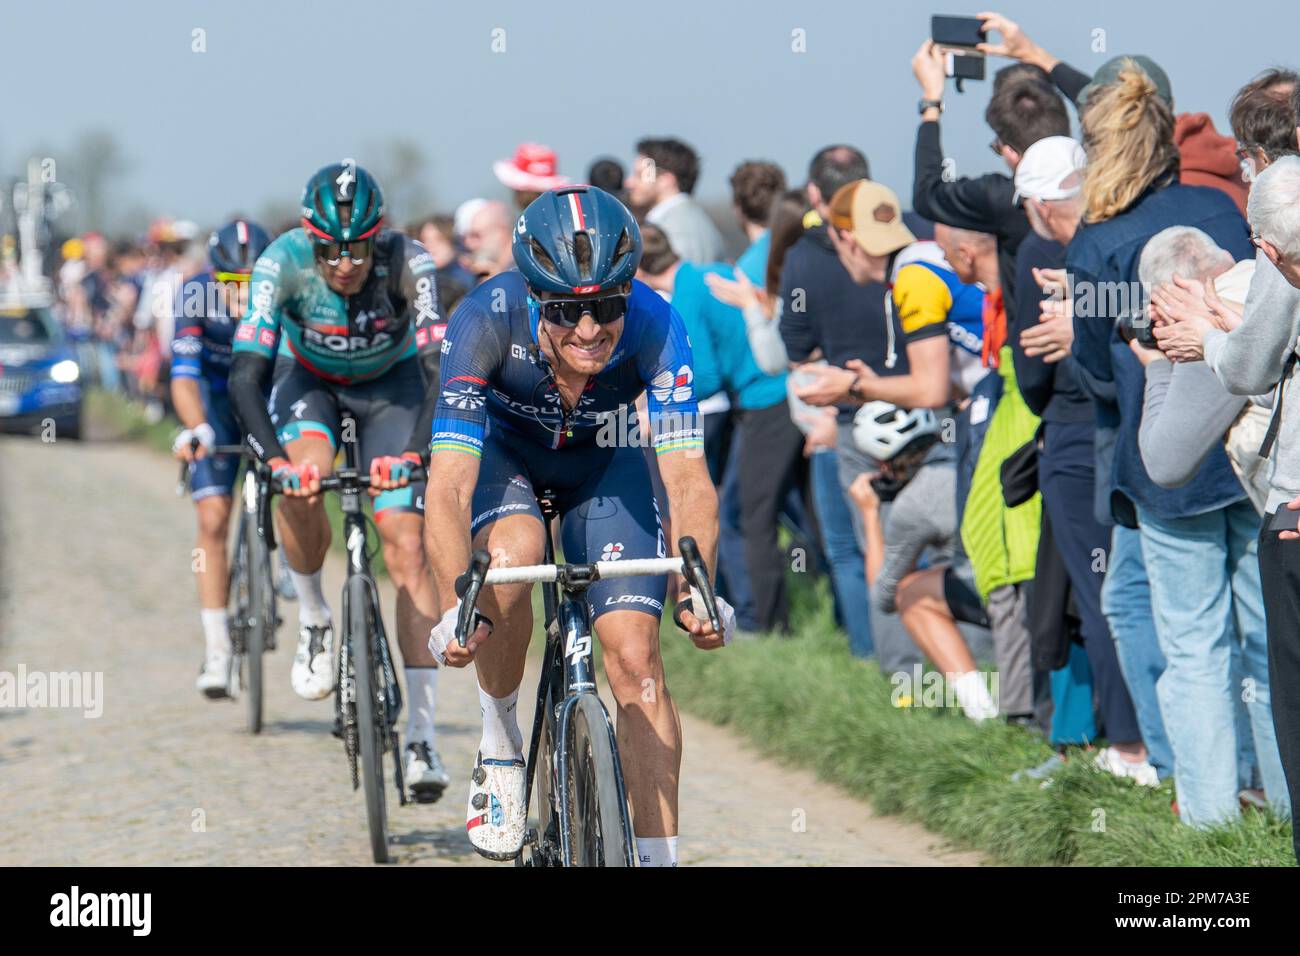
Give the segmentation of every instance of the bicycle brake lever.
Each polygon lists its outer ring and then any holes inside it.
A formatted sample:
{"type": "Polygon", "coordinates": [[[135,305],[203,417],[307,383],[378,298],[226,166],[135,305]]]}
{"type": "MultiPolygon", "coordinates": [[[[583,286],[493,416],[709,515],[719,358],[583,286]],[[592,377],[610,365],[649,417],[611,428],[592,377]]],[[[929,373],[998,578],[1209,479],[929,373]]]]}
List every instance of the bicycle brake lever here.
{"type": "Polygon", "coordinates": [[[723,631],[721,621],[718,613],[713,589],[708,579],[707,571],[695,540],[691,537],[685,536],[678,540],[678,552],[683,558],[683,574],[688,584],[698,592],[705,605],[704,610],[715,633],[721,637],[723,631]]]}
{"type": "Polygon", "coordinates": [[[461,599],[461,604],[457,619],[456,638],[461,647],[465,647],[469,634],[476,625],[476,601],[483,584],[491,559],[487,552],[481,549],[472,553],[469,569],[457,579],[456,586],[457,597],[461,599]]]}

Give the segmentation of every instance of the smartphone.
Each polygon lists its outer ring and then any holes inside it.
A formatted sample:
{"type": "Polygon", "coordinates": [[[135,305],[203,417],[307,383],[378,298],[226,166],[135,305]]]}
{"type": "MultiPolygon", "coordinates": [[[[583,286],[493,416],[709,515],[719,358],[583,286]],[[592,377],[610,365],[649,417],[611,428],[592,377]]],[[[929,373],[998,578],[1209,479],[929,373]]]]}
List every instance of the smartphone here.
{"type": "Polygon", "coordinates": [[[982,21],[975,17],[934,15],[931,19],[931,30],[932,38],[937,45],[944,47],[958,47],[973,48],[986,40],[986,34],[982,25],[982,21]]]}
{"type": "Polygon", "coordinates": [[[1267,531],[1300,531],[1300,511],[1293,511],[1282,505],[1269,519],[1267,531]]]}

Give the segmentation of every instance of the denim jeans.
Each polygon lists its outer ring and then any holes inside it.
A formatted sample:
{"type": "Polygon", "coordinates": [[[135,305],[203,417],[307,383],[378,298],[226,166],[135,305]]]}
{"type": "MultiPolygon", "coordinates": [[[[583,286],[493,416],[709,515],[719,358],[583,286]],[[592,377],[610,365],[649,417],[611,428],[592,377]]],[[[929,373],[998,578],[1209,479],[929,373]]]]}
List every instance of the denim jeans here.
{"type": "Polygon", "coordinates": [[[736,612],[738,628],[747,631],[758,631],[758,627],[745,552],[745,542],[741,527],[740,471],[738,462],[741,437],[738,433],[732,436],[719,493],[719,523],[718,556],[720,591],[736,612]]]}
{"type": "Polygon", "coordinates": [[[857,657],[868,658],[874,653],[869,595],[865,579],[864,558],[853,530],[850,505],[846,500],[839,481],[837,454],[834,449],[821,449],[813,454],[810,461],[812,493],[832,584],[848,634],[850,651],[857,657]]]}
{"type": "Polygon", "coordinates": [[[1157,682],[1166,666],[1153,619],[1150,591],[1140,535],[1137,530],[1117,525],[1113,528],[1112,540],[1101,597],[1103,610],[1115,641],[1117,655],[1131,697],[1150,762],[1163,780],[1174,772],[1174,754],[1168,738],[1157,691],[1157,682]]]}
{"type": "Polygon", "coordinates": [[[1139,508],[1142,550],[1150,581],[1152,607],[1166,667],[1156,687],[1176,761],[1175,776],[1181,817],[1192,825],[1207,826],[1230,821],[1238,815],[1238,749],[1235,712],[1238,699],[1246,701],[1261,775],[1267,795],[1279,812],[1289,812],[1289,801],[1270,709],[1267,643],[1257,551],[1260,517],[1248,499],[1193,517],[1162,519],[1139,508]],[[1234,682],[1233,643],[1240,644],[1239,685],[1234,682]]]}

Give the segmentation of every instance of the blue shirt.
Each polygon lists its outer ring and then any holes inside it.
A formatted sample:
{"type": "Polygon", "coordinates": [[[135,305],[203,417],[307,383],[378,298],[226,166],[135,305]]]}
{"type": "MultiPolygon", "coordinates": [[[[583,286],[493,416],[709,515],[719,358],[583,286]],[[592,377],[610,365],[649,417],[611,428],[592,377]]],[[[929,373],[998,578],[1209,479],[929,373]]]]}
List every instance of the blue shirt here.
{"type": "Polygon", "coordinates": [[[1122,302],[1138,303],[1138,260],[1148,239],[1171,225],[1198,227],[1237,260],[1254,257],[1249,228],[1233,202],[1219,189],[1174,184],[1146,191],[1126,212],[1101,223],[1082,224],[1066,251],[1066,269],[1073,279],[1075,308],[1073,353],[1084,385],[1094,400],[1099,428],[1117,429],[1114,459],[1109,476],[1099,469],[1098,482],[1105,481],[1145,510],[1162,519],[1188,517],[1221,508],[1246,496],[1220,444],[1212,450],[1189,483],[1176,489],[1159,488],[1149,477],[1142,462],[1137,441],[1144,399],[1145,375],[1143,366],[1119,336],[1115,324],[1122,302]]]}
{"type": "Polygon", "coordinates": [[[634,281],[622,332],[605,369],[590,378],[575,408],[566,411],[537,337],[540,318],[521,275],[513,269],[489,279],[463,299],[450,320],[442,346],[440,391],[432,428],[432,451],[454,450],[480,457],[487,428],[506,430],[514,439],[553,448],[596,443],[603,427],[620,413],[635,421],[634,401],[646,393],[651,443],[657,454],[704,447],[695,393],[692,350],[681,317],[669,303],[643,283],[634,281]]]}
{"type": "Polygon", "coordinates": [[[770,230],[765,230],[737,259],[736,266],[754,285],[760,288],[765,287],[767,263],[770,249],[770,230]]]}
{"type": "Polygon", "coordinates": [[[706,339],[722,386],[733,394],[742,409],[755,410],[768,408],[786,399],[786,374],[768,375],[758,367],[749,344],[742,310],[714,298],[705,281],[705,276],[711,274],[730,279],[734,277],[734,268],[721,262],[700,266],[683,262],[679,267],[674,284],[673,304],[691,330],[691,340],[698,362],[705,349],[701,341],[706,339]]]}

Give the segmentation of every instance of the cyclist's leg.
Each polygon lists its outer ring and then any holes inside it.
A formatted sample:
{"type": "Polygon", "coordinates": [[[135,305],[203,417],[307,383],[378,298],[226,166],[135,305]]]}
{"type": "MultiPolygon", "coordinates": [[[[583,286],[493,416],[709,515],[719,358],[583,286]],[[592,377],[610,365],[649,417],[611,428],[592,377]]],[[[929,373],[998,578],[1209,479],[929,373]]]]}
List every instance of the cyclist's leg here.
{"type": "Polygon", "coordinates": [[[900,581],[896,598],[900,617],[909,634],[924,654],[932,660],[952,687],[959,702],[967,715],[977,720],[996,716],[997,711],[987,687],[983,682],[972,654],[956,625],[957,617],[988,627],[988,618],[981,613],[978,596],[963,578],[945,564],[910,573],[900,581]]]}
{"type": "MultiPolygon", "coordinates": [[[[639,855],[644,863],[675,863],[681,747],[681,731],[677,709],[666,685],[659,643],[659,625],[667,584],[666,576],[605,580],[587,590],[608,683],[617,705],[616,733],[631,805],[639,855]]],[[[566,557],[573,562],[666,557],[666,547],[646,461],[638,447],[618,448],[593,465],[584,484],[562,502],[566,512],[562,533],[566,557]]]]}
{"type": "MultiPolygon", "coordinates": [[[[336,683],[335,644],[331,610],[322,590],[320,571],[331,539],[322,494],[311,498],[281,498],[278,513],[279,533],[298,599],[299,639],[291,671],[291,684],[298,695],[308,699],[322,699],[331,693],[336,683]]],[[[338,405],[329,386],[290,357],[277,359],[269,405],[278,438],[293,463],[312,462],[323,477],[333,472],[339,425],[338,405]]]]}
{"type": "MultiPolygon", "coordinates": [[[[467,829],[471,842],[480,853],[495,859],[510,859],[522,848],[525,828],[526,779],[523,756],[523,735],[518,722],[518,694],[533,624],[529,584],[486,587],[478,597],[478,611],[493,621],[493,636],[480,647],[475,658],[483,731],[472,779],[467,810],[467,829]]],[[[544,528],[531,481],[517,453],[495,437],[490,424],[472,505],[471,533],[474,548],[487,550],[495,567],[539,564],[544,555],[544,528]]]]}
{"type": "MultiPolygon", "coordinates": [[[[323,477],[332,473],[337,450],[337,436],[340,422],[337,403],[329,386],[290,357],[280,356],[276,363],[270,400],[271,418],[277,429],[277,436],[293,464],[314,462],[323,477]]],[[[278,510],[278,530],[290,569],[296,574],[295,585],[301,585],[301,576],[319,573],[330,541],[330,531],[322,496],[311,498],[281,498],[278,510]]]]}
{"type": "MultiPolygon", "coordinates": [[[[199,689],[212,696],[220,696],[227,686],[230,645],[227,611],[229,580],[227,544],[232,491],[239,463],[238,456],[204,456],[191,467],[191,489],[197,515],[196,560],[194,564],[200,601],[200,614],[205,640],[204,666],[199,679],[199,689]]],[[[238,444],[240,435],[224,393],[212,394],[205,384],[200,390],[207,420],[214,430],[216,444],[238,444]]]]}
{"type": "MultiPolygon", "coordinates": [[[[405,487],[382,492],[371,499],[387,571],[397,591],[395,622],[404,663],[409,667],[429,668],[436,666],[427,645],[429,633],[437,619],[437,599],[424,552],[423,540],[424,482],[414,482],[405,487]]],[[[339,389],[340,397],[356,415],[360,469],[367,472],[373,459],[384,455],[400,456],[406,448],[417,419],[424,392],[423,377],[415,359],[400,363],[379,380],[339,389]]]]}

